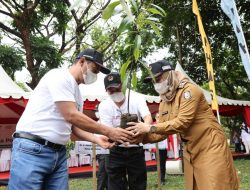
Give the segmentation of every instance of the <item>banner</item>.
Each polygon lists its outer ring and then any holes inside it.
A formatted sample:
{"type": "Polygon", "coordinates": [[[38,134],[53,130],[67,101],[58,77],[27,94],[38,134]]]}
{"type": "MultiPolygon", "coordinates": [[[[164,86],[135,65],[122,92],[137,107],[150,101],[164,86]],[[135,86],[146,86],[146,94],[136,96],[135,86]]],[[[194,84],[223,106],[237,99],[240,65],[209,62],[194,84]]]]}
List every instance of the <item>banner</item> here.
{"type": "MultiPolygon", "coordinates": [[[[92,155],[92,143],[87,141],[75,141],[75,149],[74,149],[76,154],[88,154],[92,155]]],[[[96,154],[109,154],[109,150],[108,149],[104,149],[98,145],[96,145],[96,154]]]]}
{"type": "Polygon", "coordinates": [[[249,81],[250,79],[250,59],[248,50],[244,36],[239,18],[239,17],[235,2],[234,0],[221,0],[221,7],[224,12],[230,19],[234,29],[235,33],[237,37],[240,54],[243,64],[247,74],[249,81]]]}
{"type": "Polygon", "coordinates": [[[12,135],[15,131],[15,126],[10,124],[11,125],[5,124],[0,124],[0,148],[2,148],[11,147],[12,145],[12,135]]]}
{"type": "Polygon", "coordinates": [[[197,17],[198,25],[202,40],[204,52],[205,54],[206,63],[208,75],[209,89],[210,89],[212,104],[212,109],[214,110],[218,110],[218,105],[215,88],[214,79],[213,69],[212,62],[211,50],[209,42],[203,27],[202,21],[197,4],[197,0],[193,0],[192,7],[193,12],[197,17]]]}

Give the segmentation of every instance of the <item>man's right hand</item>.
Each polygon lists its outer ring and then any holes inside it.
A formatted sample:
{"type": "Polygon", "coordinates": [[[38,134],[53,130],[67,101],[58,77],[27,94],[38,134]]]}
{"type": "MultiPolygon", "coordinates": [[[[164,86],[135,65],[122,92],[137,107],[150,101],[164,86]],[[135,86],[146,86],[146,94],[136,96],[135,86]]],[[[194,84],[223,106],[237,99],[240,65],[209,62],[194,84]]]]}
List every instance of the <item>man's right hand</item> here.
{"type": "Polygon", "coordinates": [[[110,130],[108,134],[108,137],[115,142],[118,142],[123,144],[127,144],[127,142],[131,142],[133,139],[133,132],[117,127],[118,128],[110,128],[110,130]]]}
{"type": "Polygon", "coordinates": [[[144,134],[140,134],[142,135],[139,135],[133,138],[134,139],[129,142],[132,144],[137,144],[142,143],[145,135],[144,134]]]}

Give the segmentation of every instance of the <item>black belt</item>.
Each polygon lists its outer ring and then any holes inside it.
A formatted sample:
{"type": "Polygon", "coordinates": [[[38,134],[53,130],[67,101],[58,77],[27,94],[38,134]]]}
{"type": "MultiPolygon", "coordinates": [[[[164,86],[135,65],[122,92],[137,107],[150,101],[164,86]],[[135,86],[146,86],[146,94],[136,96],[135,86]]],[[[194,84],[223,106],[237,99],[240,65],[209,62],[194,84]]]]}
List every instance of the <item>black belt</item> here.
{"type": "Polygon", "coordinates": [[[47,140],[43,139],[40,137],[39,136],[24,132],[15,132],[13,135],[14,138],[23,138],[33,141],[42,145],[44,145],[48,147],[58,151],[59,150],[60,150],[65,147],[64,145],[53,143],[47,140]]]}
{"type": "Polygon", "coordinates": [[[141,146],[137,146],[127,147],[115,146],[112,148],[110,149],[122,151],[133,150],[143,149],[143,147],[141,146]]]}

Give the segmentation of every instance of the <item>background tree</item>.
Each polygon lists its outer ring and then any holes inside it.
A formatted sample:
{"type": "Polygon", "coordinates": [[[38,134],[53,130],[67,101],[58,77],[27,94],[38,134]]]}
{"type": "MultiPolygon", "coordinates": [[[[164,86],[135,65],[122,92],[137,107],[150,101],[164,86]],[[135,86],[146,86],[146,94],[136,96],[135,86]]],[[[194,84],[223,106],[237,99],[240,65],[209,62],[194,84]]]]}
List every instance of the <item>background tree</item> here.
{"type": "MultiPolygon", "coordinates": [[[[38,38],[40,38],[40,42],[44,45],[46,44],[47,48],[53,49],[54,44],[53,40],[48,43],[49,38],[50,38],[56,34],[62,34],[69,19],[65,6],[62,2],[58,0],[52,1],[47,0],[21,1],[6,1],[0,0],[0,14],[1,18],[5,18],[5,22],[1,21],[0,26],[3,32],[3,34],[13,40],[19,47],[23,49],[28,70],[32,78],[29,84],[31,88],[34,88],[37,84],[41,77],[41,74],[39,74],[39,69],[43,70],[47,66],[43,66],[49,64],[47,69],[52,68],[59,65],[55,65],[62,61],[58,61],[52,65],[49,65],[53,62],[46,63],[47,59],[41,60],[43,57],[48,59],[48,54],[52,53],[49,57],[54,57],[56,52],[56,57],[60,59],[60,51],[40,51],[39,53],[35,53],[36,49],[41,50],[40,47],[34,48],[34,46],[40,43],[36,43],[38,38]],[[34,54],[39,56],[35,58],[34,54]]],[[[11,68],[15,71],[16,69],[15,67],[11,68]]]]}
{"type": "Polygon", "coordinates": [[[16,70],[21,70],[24,65],[25,67],[25,63],[24,60],[22,56],[22,52],[19,49],[10,47],[5,45],[0,45],[0,64],[9,76],[14,80],[14,74],[16,70]],[[15,68],[15,70],[12,69],[15,68]]]}
{"type": "Polygon", "coordinates": [[[78,1],[73,5],[71,4],[69,0],[64,0],[64,1],[68,8],[72,17],[73,22],[72,23],[72,30],[74,34],[71,39],[70,41],[75,41],[75,54],[81,53],[79,52],[86,47],[92,47],[104,53],[112,44],[116,39],[116,35],[112,32],[110,32],[111,34],[109,39],[106,38],[106,41],[101,41],[101,38],[98,44],[96,41],[94,44],[91,41],[91,35],[88,31],[94,29],[92,30],[96,30],[95,25],[101,18],[102,11],[107,7],[110,2],[110,0],[106,1],[96,1],[92,0],[88,1],[85,1],[83,6],[82,1],[78,1]]]}
{"type": "MultiPolygon", "coordinates": [[[[200,13],[202,17],[203,24],[211,46],[214,68],[216,90],[218,95],[229,98],[235,99],[250,100],[250,86],[240,56],[236,37],[229,19],[222,11],[220,7],[220,0],[214,1],[198,1],[198,5],[200,9],[200,13]]],[[[167,12],[167,16],[161,19],[164,27],[162,33],[163,39],[157,42],[158,47],[168,47],[170,52],[169,59],[174,63],[179,62],[190,77],[198,84],[208,90],[206,67],[202,44],[195,16],[192,12],[192,0],[160,1],[156,0],[155,3],[163,8],[167,12]]],[[[250,47],[250,34],[249,30],[250,26],[249,20],[250,14],[246,7],[250,7],[250,0],[240,0],[236,2],[240,17],[248,48],[250,47]]],[[[234,117],[222,117],[222,124],[232,131],[239,127],[238,122],[243,120],[243,116],[241,115],[234,117]]]]}
{"type": "MultiPolygon", "coordinates": [[[[0,1],[0,16],[7,19],[0,21],[0,28],[2,31],[4,36],[10,39],[16,47],[22,49],[26,62],[26,66],[31,75],[31,81],[29,85],[33,88],[35,87],[45,72],[52,68],[60,66],[63,60],[68,63],[73,61],[72,59],[83,49],[87,47],[92,47],[104,52],[111,52],[111,45],[116,41],[117,37],[116,33],[111,25],[105,24],[99,31],[106,40],[96,39],[91,39],[97,37],[95,34],[97,30],[103,9],[107,6],[110,1],[105,2],[95,1],[78,1],[76,6],[71,4],[69,0],[57,0],[53,1],[45,0],[35,0],[33,1],[0,1]]],[[[15,72],[17,68],[13,67],[11,69],[15,72]]],[[[108,60],[111,56],[109,54],[107,58],[108,60]]]]}
{"type": "MultiPolygon", "coordinates": [[[[220,7],[220,0],[211,2],[201,1],[200,0],[199,5],[203,23],[206,32],[211,46],[214,67],[215,79],[215,83],[218,95],[219,95],[234,99],[241,99],[250,100],[250,88],[249,81],[241,61],[236,37],[231,24],[227,16],[222,11],[220,7]]],[[[163,39],[156,44],[160,47],[169,47],[170,54],[169,58],[174,63],[179,62],[187,73],[197,84],[202,85],[207,84],[207,78],[205,60],[201,41],[195,16],[192,12],[192,0],[177,0],[175,1],[154,1],[160,6],[167,12],[167,16],[161,19],[164,27],[162,33],[163,39]]],[[[248,46],[250,46],[250,37],[248,28],[250,28],[250,23],[248,22],[250,14],[245,8],[250,5],[250,0],[243,1],[237,1],[237,7],[241,16],[241,22],[248,46]]]]}

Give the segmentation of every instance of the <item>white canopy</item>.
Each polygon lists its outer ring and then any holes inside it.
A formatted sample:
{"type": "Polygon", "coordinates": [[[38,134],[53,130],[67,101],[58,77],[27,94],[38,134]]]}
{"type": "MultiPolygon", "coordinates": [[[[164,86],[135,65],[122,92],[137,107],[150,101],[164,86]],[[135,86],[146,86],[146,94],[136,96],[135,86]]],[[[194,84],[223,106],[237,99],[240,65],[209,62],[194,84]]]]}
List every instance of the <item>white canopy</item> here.
{"type": "Polygon", "coordinates": [[[0,64],[0,98],[9,98],[11,97],[15,99],[23,98],[27,99],[29,95],[30,94],[26,92],[17,85],[8,75],[4,70],[0,64]]]}
{"type": "MultiPolygon", "coordinates": [[[[98,78],[96,82],[90,85],[80,85],[80,90],[83,96],[83,100],[95,101],[96,100],[101,101],[107,98],[108,94],[106,92],[104,85],[104,79],[105,75],[101,73],[99,75],[98,73],[98,78]]],[[[150,103],[154,103],[152,102],[159,103],[160,101],[160,97],[156,96],[145,95],[131,90],[131,93],[139,94],[140,96],[144,97],[147,102],[150,103]]]]}
{"type": "MultiPolygon", "coordinates": [[[[80,85],[80,89],[82,94],[83,94],[83,98],[84,100],[88,99],[90,101],[94,101],[96,100],[101,101],[107,98],[107,94],[104,87],[104,79],[105,75],[101,73],[102,74],[98,74],[98,78],[96,82],[94,84],[88,85],[80,85]]],[[[217,96],[218,104],[221,105],[226,105],[245,106],[250,106],[250,101],[234,100],[217,96]]],[[[158,103],[161,101],[160,100],[159,96],[154,96],[146,95],[132,91],[132,93],[135,93],[139,94],[144,97],[147,102],[150,103],[154,103],[152,102],[158,103]]],[[[177,63],[175,70],[181,72],[186,76],[195,84],[196,84],[186,73],[183,69],[180,64],[177,63]]],[[[211,104],[211,97],[210,92],[205,90],[201,88],[205,96],[205,97],[209,104],[211,104]]]]}

